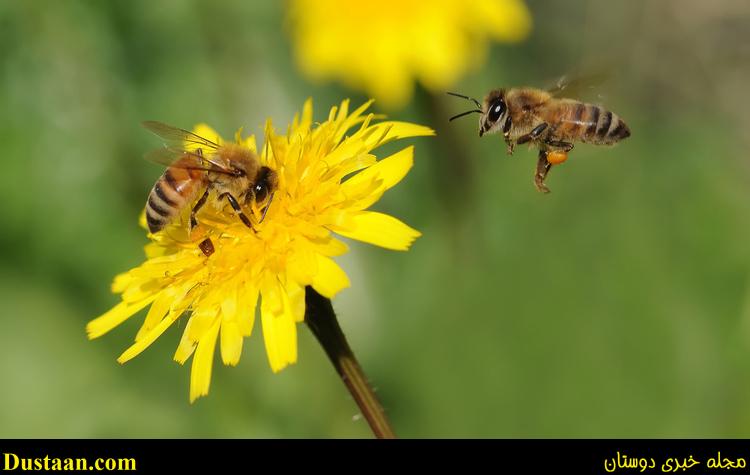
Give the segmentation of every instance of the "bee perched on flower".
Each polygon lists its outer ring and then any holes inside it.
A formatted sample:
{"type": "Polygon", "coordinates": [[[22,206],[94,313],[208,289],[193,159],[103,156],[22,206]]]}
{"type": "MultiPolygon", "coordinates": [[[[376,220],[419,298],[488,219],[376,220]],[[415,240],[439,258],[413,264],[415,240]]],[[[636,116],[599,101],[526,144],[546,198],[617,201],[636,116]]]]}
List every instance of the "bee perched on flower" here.
{"type": "MultiPolygon", "coordinates": [[[[366,210],[402,179],[413,165],[413,147],[407,147],[379,161],[371,152],[387,142],[410,137],[432,135],[432,129],[413,124],[393,121],[375,121],[373,114],[366,114],[370,101],[350,113],[347,100],[331,110],[327,120],[313,126],[311,100],[307,101],[284,135],[275,132],[270,121],[266,122],[264,147],[258,151],[253,136],[243,138],[239,131],[231,148],[240,156],[256,157],[259,163],[252,171],[273,176],[272,187],[257,189],[249,200],[220,200],[214,196],[214,206],[197,206],[191,202],[180,208],[185,216],[162,215],[157,209],[161,202],[149,203],[141,224],[148,220],[151,242],[146,245],[146,262],[115,277],[111,290],[121,295],[121,303],[86,325],[89,338],[100,337],[146,307],[150,307],[133,345],[117,359],[123,364],[143,351],[181,317],[188,319],[173,359],[182,364],[192,356],[190,401],[208,393],[213,359],[218,340],[223,363],[236,366],[240,358],[244,340],[253,330],[257,305],[260,309],[261,326],[270,367],[275,373],[297,360],[297,324],[305,318],[305,288],[309,286],[324,297],[331,298],[350,284],[346,274],[331,258],[346,252],[348,247],[333,233],[394,250],[406,250],[420,233],[390,215],[366,210]]],[[[204,158],[208,164],[218,160],[209,153],[229,144],[207,125],[199,125],[192,132],[184,131],[184,150],[204,158]],[[209,141],[214,147],[202,146],[194,136],[209,141]]],[[[206,194],[195,188],[190,200],[204,199],[231,186],[211,190],[205,182],[206,194]]],[[[183,176],[206,174],[193,158],[193,167],[183,166],[183,176]]],[[[257,187],[260,179],[248,182],[257,187]]]]}
{"type": "Polygon", "coordinates": [[[411,96],[415,80],[432,92],[442,92],[452,87],[464,73],[483,64],[489,40],[511,42],[523,40],[531,29],[531,15],[522,0],[291,0],[288,10],[290,31],[298,65],[305,74],[316,80],[337,79],[353,89],[362,90],[385,106],[393,108],[403,106],[411,96]]]}

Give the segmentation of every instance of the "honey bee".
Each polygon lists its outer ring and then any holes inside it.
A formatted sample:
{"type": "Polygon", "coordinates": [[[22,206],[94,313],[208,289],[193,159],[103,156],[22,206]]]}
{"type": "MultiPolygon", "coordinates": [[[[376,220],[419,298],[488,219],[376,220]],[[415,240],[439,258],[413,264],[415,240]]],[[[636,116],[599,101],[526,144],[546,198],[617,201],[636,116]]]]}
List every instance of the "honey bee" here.
{"type": "MultiPolygon", "coordinates": [[[[249,228],[255,231],[255,227],[243,208],[254,203],[263,207],[258,224],[263,222],[278,185],[277,173],[266,166],[261,166],[259,159],[249,148],[233,143],[220,144],[191,132],[154,121],[142,122],[145,128],[172,144],[145,155],[148,159],[168,166],[150,191],[146,206],[146,220],[150,233],[156,233],[179,217],[184,209],[190,206],[190,232],[198,225],[196,214],[208,201],[219,210],[229,204],[240,220],[249,228]],[[194,145],[195,149],[187,149],[186,144],[194,145]]],[[[214,252],[213,243],[207,237],[198,246],[207,257],[214,252]]]]}
{"type": "Polygon", "coordinates": [[[538,190],[545,193],[551,191],[545,184],[546,177],[552,166],[562,163],[566,160],[576,141],[598,145],[612,145],[630,136],[630,129],[618,115],[601,106],[556,96],[572,83],[558,82],[557,86],[551,90],[547,90],[525,87],[491,90],[482,103],[466,95],[448,92],[448,94],[473,101],[477,108],[454,116],[451,120],[473,113],[479,113],[479,136],[501,132],[506,142],[508,155],[512,154],[515,146],[527,143],[539,148],[538,159],[534,181],[538,190]]]}

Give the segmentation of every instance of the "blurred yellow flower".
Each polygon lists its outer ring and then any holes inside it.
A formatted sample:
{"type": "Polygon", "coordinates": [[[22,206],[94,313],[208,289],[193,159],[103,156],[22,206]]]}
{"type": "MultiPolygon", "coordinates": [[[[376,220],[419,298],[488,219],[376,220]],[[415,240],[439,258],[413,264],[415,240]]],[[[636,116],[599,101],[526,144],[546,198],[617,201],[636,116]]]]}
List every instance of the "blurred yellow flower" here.
{"type": "MultiPolygon", "coordinates": [[[[408,147],[378,161],[370,151],[387,142],[408,137],[434,135],[431,129],[410,123],[390,121],[374,122],[374,116],[364,114],[371,101],[349,113],[347,100],[331,110],[327,120],[313,127],[312,104],[309,99],[284,136],[276,133],[268,120],[265,130],[265,143],[259,155],[260,161],[278,172],[279,186],[266,217],[256,233],[246,227],[230,209],[201,208],[199,228],[214,242],[215,252],[208,257],[201,252],[194,237],[190,239],[184,219],[155,234],[146,248],[147,260],[139,266],[116,277],[111,288],[122,297],[122,302],[86,326],[89,338],[100,337],[148,305],[149,310],[133,344],[117,359],[122,364],[142,352],[184,313],[190,315],[173,359],[182,364],[192,356],[190,401],[208,393],[214,352],[218,339],[223,363],[237,365],[245,337],[251,336],[259,297],[263,337],[271,369],[276,373],[297,359],[296,324],[305,318],[305,286],[309,285],[328,299],[350,284],[346,274],[331,258],[346,252],[348,247],[332,233],[395,250],[405,250],[421,234],[390,215],[365,210],[404,177],[413,164],[413,147],[408,147]]],[[[193,131],[200,135],[221,140],[217,133],[204,124],[193,131]]],[[[238,131],[236,140],[255,151],[254,137],[243,139],[238,131]]]]}
{"type": "Polygon", "coordinates": [[[468,70],[483,65],[489,39],[508,42],[523,40],[531,29],[531,15],[522,0],[290,0],[289,11],[291,33],[298,64],[312,79],[339,79],[351,88],[363,90],[386,106],[393,107],[404,105],[411,98],[414,80],[418,80],[428,89],[441,92],[451,87],[468,70]]]}

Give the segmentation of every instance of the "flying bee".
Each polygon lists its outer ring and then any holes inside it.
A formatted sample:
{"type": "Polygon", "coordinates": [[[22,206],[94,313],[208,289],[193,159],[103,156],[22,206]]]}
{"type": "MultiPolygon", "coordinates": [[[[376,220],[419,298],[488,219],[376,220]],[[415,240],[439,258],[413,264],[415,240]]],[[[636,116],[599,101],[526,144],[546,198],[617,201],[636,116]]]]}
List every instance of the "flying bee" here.
{"type": "MultiPolygon", "coordinates": [[[[242,222],[255,232],[255,227],[242,207],[251,205],[264,206],[258,224],[263,222],[278,185],[277,173],[266,166],[262,166],[257,156],[249,148],[233,143],[220,144],[185,130],[154,121],[143,122],[143,127],[174,145],[152,151],[146,155],[147,159],[167,165],[166,169],[151,189],[146,206],[146,219],[150,233],[156,233],[179,217],[184,209],[190,206],[190,232],[198,225],[196,214],[208,201],[219,210],[228,203],[242,222]]],[[[207,237],[198,246],[207,257],[214,252],[213,242],[207,237]]]]}
{"type": "Polygon", "coordinates": [[[475,99],[462,94],[452,93],[448,94],[473,101],[477,108],[454,116],[451,120],[473,113],[479,113],[479,136],[501,132],[506,142],[508,155],[512,154],[515,146],[527,143],[539,149],[537,166],[534,180],[538,191],[549,193],[545,180],[550,168],[567,160],[568,154],[573,148],[575,141],[597,145],[612,145],[630,136],[630,129],[618,115],[601,106],[572,99],[556,97],[572,83],[558,82],[557,86],[551,90],[546,90],[524,87],[491,90],[482,103],[475,99]]]}

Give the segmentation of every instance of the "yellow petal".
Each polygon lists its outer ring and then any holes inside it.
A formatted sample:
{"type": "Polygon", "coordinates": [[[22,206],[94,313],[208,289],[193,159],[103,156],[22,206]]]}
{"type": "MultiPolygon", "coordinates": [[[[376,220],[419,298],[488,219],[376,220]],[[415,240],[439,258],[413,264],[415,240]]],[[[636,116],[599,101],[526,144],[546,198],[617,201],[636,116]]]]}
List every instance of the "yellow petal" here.
{"type": "Polygon", "coordinates": [[[257,154],[258,152],[257,147],[256,140],[254,135],[251,135],[245,139],[244,144],[246,146],[254,153],[257,154]]]}
{"type": "Polygon", "coordinates": [[[234,366],[239,362],[242,350],[243,343],[243,339],[236,321],[223,321],[221,325],[221,354],[224,364],[234,366]]]}
{"type": "Polygon", "coordinates": [[[318,254],[317,257],[317,263],[318,271],[314,277],[311,285],[320,294],[328,298],[332,298],[341,290],[350,286],[350,282],[346,274],[332,259],[318,254]]]}
{"type": "Polygon", "coordinates": [[[140,227],[147,230],[148,229],[145,206],[140,214],[138,219],[138,223],[140,227]]]}
{"type": "Polygon", "coordinates": [[[237,324],[241,335],[246,337],[251,335],[254,324],[258,293],[258,289],[245,283],[245,286],[240,288],[238,292],[238,303],[237,324]]]}
{"type": "Polygon", "coordinates": [[[139,339],[118,357],[117,361],[122,364],[123,364],[139,354],[154,342],[179,316],[172,312],[171,312],[170,316],[160,321],[154,328],[142,335],[140,339],[139,339]]]}
{"type": "Polygon", "coordinates": [[[394,186],[404,178],[413,165],[413,146],[410,146],[380,161],[350,178],[341,185],[342,192],[349,198],[353,200],[348,207],[352,210],[364,210],[379,200],[383,193],[394,186]]]}
{"type": "MultiPolygon", "coordinates": [[[[327,173],[321,177],[321,181],[326,182],[339,182],[341,178],[351,173],[373,166],[376,162],[376,156],[369,154],[359,154],[342,160],[331,167],[327,173]]],[[[326,161],[329,165],[333,165],[337,161],[333,154],[332,154],[327,157],[326,161]]]]}
{"type": "Polygon", "coordinates": [[[125,272],[115,276],[111,285],[111,291],[114,293],[121,293],[125,291],[131,284],[135,280],[131,272],[125,272]]]}
{"type": "Polygon", "coordinates": [[[410,137],[423,136],[434,136],[436,132],[428,127],[423,126],[406,122],[392,121],[384,121],[371,126],[372,132],[368,137],[366,141],[368,146],[367,151],[391,141],[410,137]]]}
{"type": "Polygon", "coordinates": [[[264,307],[268,312],[278,315],[282,314],[284,310],[284,302],[282,288],[281,290],[276,276],[268,276],[266,280],[262,283],[261,294],[261,310],[262,312],[264,307]]]}
{"type": "Polygon", "coordinates": [[[196,342],[189,338],[190,332],[190,328],[192,324],[192,319],[188,319],[179,344],[177,349],[173,357],[175,361],[182,365],[193,353],[196,347],[196,342]]]}
{"type": "Polygon", "coordinates": [[[135,341],[140,340],[144,335],[157,326],[159,322],[163,319],[169,310],[174,299],[174,292],[170,291],[170,289],[166,289],[159,293],[149,310],[143,324],[136,335],[135,341]]]}
{"type": "MultiPolygon", "coordinates": [[[[345,134],[351,127],[355,125],[363,119],[360,117],[363,112],[371,106],[374,100],[370,99],[352,112],[346,119],[338,131],[333,137],[335,141],[339,141],[343,138],[345,134]]],[[[344,102],[346,103],[342,103],[342,111],[348,108],[348,101],[344,102]]]]}
{"type": "Polygon", "coordinates": [[[300,322],[304,321],[305,307],[305,290],[303,286],[293,282],[288,282],[285,287],[289,304],[289,309],[295,322],[300,322]]]}
{"type": "Polygon", "coordinates": [[[223,293],[223,297],[221,301],[221,308],[223,320],[234,320],[237,315],[238,288],[234,285],[227,285],[223,293]]]}
{"type": "Polygon", "coordinates": [[[164,282],[158,279],[149,278],[145,280],[135,281],[124,290],[121,295],[122,300],[126,302],[137,302],[149,297],[153,297],[152,300],[164,287],[164,282]]]}
{"type": "MultiPolygon", "coordinates": [[[[338,115],[332,120],[336,121],[343,121],[349,114],[349,107],[350,99],[344,99],[341,103],[338,111],[338,115]]],[[[336,109],[335,107],[331,109],[332,116],[336,109]]]]}
{"type": "Polygon", "coordinates": [[[339,256],[345,254],[349,249],[346,243],[329,235],[327,238],[319,242],[317,241],[313,242],[313,248],[315,252],[331,257],[339,256]]]}
{"type": "Polygon", "coordinates": [[[301,116],[295,115],[291,128],[292,133],[300,131],[305,131],[310,128],[312,124],[312,120],[313,108],[312,98],[307,98],[304,103],[302,112],[301,116]]]}
{"type": "Polygon", "coordinates": [[[366,209],[380,199],[386,190],[383,184],[382,180],[375,178],[356,186],[349,187],[346,191],[346,201],[342,202],[340,209],[349,212],[366,209]]]}
{"type": "Polygon", "coordinates": [[[385,121],[377,124],[384,127],[390,126],[391,127],[387,136],[388,140],[393,140],[421,136],[435,136],[435,131],[428,127],[408,122],[398,121],[385,121]]]}
{"type": "Polygon", "coordinates": [[[197,398],[208,394],[211,377],[213,359],[216,343],[221,321],[218,317],[215,322],[199,341],[193,360],[191,371],[190,396],[190,403],[194,402],[197,398]]]}
{"type": "Polygon", "coordinates": [[[191,326],[188,336],[192,341],[197,342],[201,340],[204,334],[210,330],[214,323],[219,311],[219,309],[215,307],[206,305],[201,305],[192,310],[192,314],[190,318],[191,326]]]}
{"type": "Polygon", "coordinates": [[[318,270],[317,257],[317,253],[308,249],[300,249],[288,258],[286,268],[288,277],[297,282],[303,284],[307,284],[311,282],[318,270]]]}
{"type": "Polygon", "coordinates": [[[366,109],[367,110],[373,103],[375,99],[369,99],[369,100],[365,102],[351,113],[349,117],[351,118],[349,119],[355,119],[362,115],[366,109]]]}
{"type": "MultiPolygon", "coordinates": [[[[183,289],[180,296],[175,299],[175,292],[163,292],[165,301],[168,298],[168,314],[151,328],[144,330],[146,328],[145,324],[140,330],[136,339],[136,343],[131,346],[119,357],[117,361],[122,364],[128,361],[139,354],[147,348],[175,321],[184,313],[192,301],[184,296],[188,289],[183,289]]],[[[157,305],[162,305],[160,297],[153,305],[151,311],[157,305]]]]}
{"type": "Polygon", "coordinates": [[[414,147],[410,146],[402,150],[379,161],[375,164],[366,169],[347,180],[342,184],[342,189],[346,193],[347,188],[361,185],[371,180],[377,179],[382,180],[384,188],[387,190],[399,183],[408,172],[413,165],[413,155],[414,147]]]}
{"type": "Polygon", "coordinates": [[[415,239],[422,234],[393,217],[382,213],[367,211],[360,211],[355,213],[351,213],[346,223],[346,229],[331,225],[331,229],[340,235],[393,250],[407,250],[415,239]]]}
{"type": "Polygon", "coordinates": [[[157,294],[153,294],[139,301],[133,302],[122,302],[118,304],[110,310],[99,317],[89,322],[86,327],[87,334],[89,339],[94,339],[108,332],[148,305],[156,298],[157,294]]]}
{"type": "Polygon", "coordinates": [[[277,373],[289,364],[296,362],[297,356],[297,342],[296,325],[286,300],[286,294],[278,289],[268,292],[270,285],[262,290],[261,310],[262,328],[267,355],[272,371],[277,373]]]}

